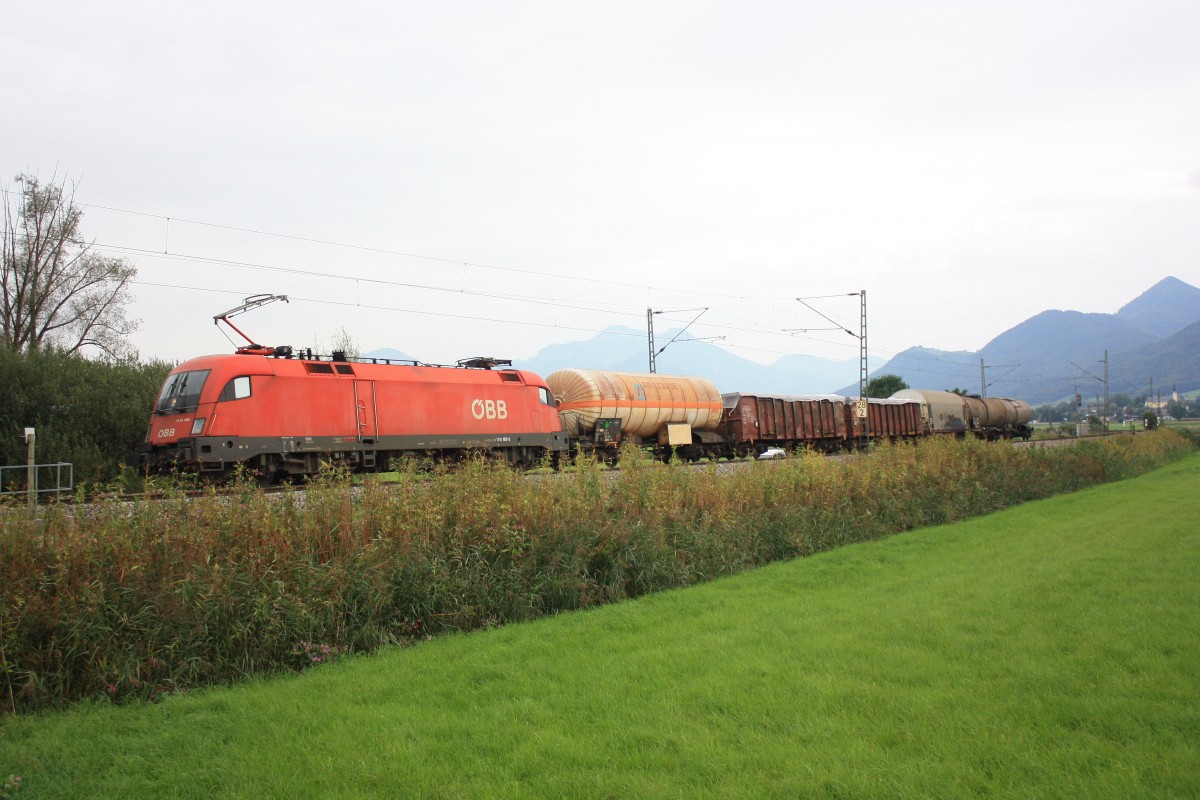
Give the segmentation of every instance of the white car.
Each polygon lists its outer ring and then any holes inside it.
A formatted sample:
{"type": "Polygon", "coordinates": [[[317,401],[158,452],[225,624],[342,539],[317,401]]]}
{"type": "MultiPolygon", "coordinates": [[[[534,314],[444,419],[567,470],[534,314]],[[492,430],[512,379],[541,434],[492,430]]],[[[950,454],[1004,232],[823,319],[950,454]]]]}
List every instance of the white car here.
{"type": "Polygon", "coordinates": [[[786,458],[787,454],[785,450],[781,448],[769,448],[757,456],[757,460],[769,460],[786,458]]]}

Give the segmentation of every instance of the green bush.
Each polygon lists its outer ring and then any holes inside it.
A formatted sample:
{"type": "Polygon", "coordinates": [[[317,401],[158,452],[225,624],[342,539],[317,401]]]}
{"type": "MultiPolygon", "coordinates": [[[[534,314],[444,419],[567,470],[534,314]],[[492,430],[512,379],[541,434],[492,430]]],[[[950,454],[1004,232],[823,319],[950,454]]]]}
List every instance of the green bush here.
{"type": "Polygon", "coordinates": [[[304,490],[267,495],[245,485],[232,495],[211,492],[193,499],[170,487],[159,502],[102,501],[79,509],[49,506],[36,521],[19,508],[0,509],[0,708],[12,711],[58,706],[80,698],[154,698],[164,693],[310,664],[313,656],[365,651],[442,632],[487,627],[693,584],[770,562],[906,530],[956,520],[1152,469],[1192,450],[1189,441],[1165,430],[1157,434],[1088,441],[1073,447],[1029,448],[945,440],[879,448],[872,456],[834,459],[809,454],[774,463],[751,462],[725,476],[714,463],[706,468],[671,467],[630,456],[619,473],[587,460],[560,474],[527,476],[479,459],[448,473],[402,473],[395,484],[352,485],[344,473],[325,473],[304,490]]]}
{"type": "Polygon", "coordinates": [[[161,362],[127,364],[96,361],[52,350],[18,353],[0,346],[0,465],[26,464],[26,446],[17,440],[24,427],[36,427],[38,463],[72,463],[76,483],[101,484],[119,478],[125,456],[144,438],[152,404],[171,365],[161,362]]]}

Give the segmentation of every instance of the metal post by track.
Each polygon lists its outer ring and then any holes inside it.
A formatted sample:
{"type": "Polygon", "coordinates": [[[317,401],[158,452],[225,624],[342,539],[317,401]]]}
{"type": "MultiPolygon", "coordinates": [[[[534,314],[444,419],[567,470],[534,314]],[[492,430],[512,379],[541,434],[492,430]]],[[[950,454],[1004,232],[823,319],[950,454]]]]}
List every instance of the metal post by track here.
{"type": "Polygon", "coordinates": [[[27,447],[27,481],[28,507],[31,515],[36,515],[37,483],[36,452],[36,429],[32,427],[24,427],[24,436],[27,447]]]}

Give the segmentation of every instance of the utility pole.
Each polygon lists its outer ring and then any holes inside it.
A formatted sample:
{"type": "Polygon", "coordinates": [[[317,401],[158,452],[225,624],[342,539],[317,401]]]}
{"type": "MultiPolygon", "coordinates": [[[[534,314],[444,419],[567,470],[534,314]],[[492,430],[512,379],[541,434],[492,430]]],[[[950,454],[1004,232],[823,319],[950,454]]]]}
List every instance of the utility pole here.
{"type": "MultiPolygon", "coordinates": [[[[660,310],[647,309],[648,358],[649,364],[649,373],[656,374],[656,357],[664,351],[692,326],[710,308],[706,307],[699,309],[678,309],[665,312],[660,310]],[[697,315],[665,345],[660,348],[655,347],[654,323],[653,319],[654,315],[666,313],[679,313],[697,311],[697,315]]],[[[706,337],[690,338],[683,341],[709,341],[724,340],[724,335],[714,337],[706,337]]]]}
{"type": "Polygon", "coordinates": [[[863,420],[864,444],[864,452],[869,449],[870,441],[869,406],[867,395],[867,388],[869,368],[868,357],[866,292],[863,288],[860,292],[860,332],[859,336],[860,348],[860,371],[858,413],[863,420]]]}
{"type": "Polygon", "coordinates": [[[35,515],[37,488],[36,447],[36,429],[32,427],[24,427],[24,437],[27,448],[27,479],[28,507],[31,515],[35,515]]]}
{"type": "MultiPolygon", "coordinates": [[[[1086,375],[1104,384],[1104,403],[1102,411],[1102,417],[1105,434],[1108,430],[1109,374],[1108,349],[1104,350],[1104,359],[1098,362],[1104,364],[1104,369],[1103,378],[1095,375],[1074,362],[1070,363],[1086,375]]],[[[1076,386],[1077,398],[1079,392],[1078,383],[1076,386]]]]}
{"type": "Polygon", "coordinates": [[[1104,434],[1108,436],[1109,430],[1109,418],[1108,414],[1109,402],[1109,363],[1108,350],[1105,348],[1103,361],[1104,365],[1104,409],[1103,416],[1104,434]]]}
{"type": "Polygon", "coordinates": [[[1014,370],[1020,366],[1019,364],[985,365],[983,357],[980,360],[981,384],[981,398],[987,399],[986,389],[990,384],[986,383],[985,370],[989,368],[993,369],[1008,368],[1009,372],[1005,373],[992,382],[997,382],[1002,380],[1014,370]]]}
{"type": "Polygon", "coordinates": [[[857,334],[811,305],[806,301],[843,296],[837,295],[805,298],[797,297],[797,301],[836,327],[830,328],[816,328],[794,329],[796,331],[808,332],[814,330],[839,330],[859,340],[859,394],[855,409],[856,418],[863,420],[861,428],[864,441],[864,450],[869,447],[870,437],[867,389],[869,366],[868,361],[867,310],[866,289],[849,293],[844,296],[858,296],[860,300],[860,330],[857,334]]]}
{"type": "Polygon", "coordinates": [[[647,308],[648,353],[649,373],[656,373],[656,353],[654,337],[654,329],[653,318],[654,312],[652,308],[647,308]]]}

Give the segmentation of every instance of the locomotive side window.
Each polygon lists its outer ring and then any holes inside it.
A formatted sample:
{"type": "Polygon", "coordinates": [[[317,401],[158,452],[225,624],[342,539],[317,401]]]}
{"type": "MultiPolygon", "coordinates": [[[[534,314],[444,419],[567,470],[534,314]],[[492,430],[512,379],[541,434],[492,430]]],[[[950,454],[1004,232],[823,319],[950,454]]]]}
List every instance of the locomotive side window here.
{"type": "Polygon", "coordinates": [[[228,382],[222,391],[218,399],[221,402],[247,398],[251,395],[251,382],[249,376],[238,376],[228,382]]]}
{"type": "Polygon", "coordinates": [[[161,414],[168,414],[179,413],[189,409],[195,408],[198,404],[201,392],[210,371],[206,369],[181,372],[168,376],[155,405],[155,412],[161,414]]]}
{"type": "Polygon", "coordinates": [[[543,404],[553,406],[554,404],[554,400],[549,390],[544,387],[539,387],[539,399],[543,404]]]}

